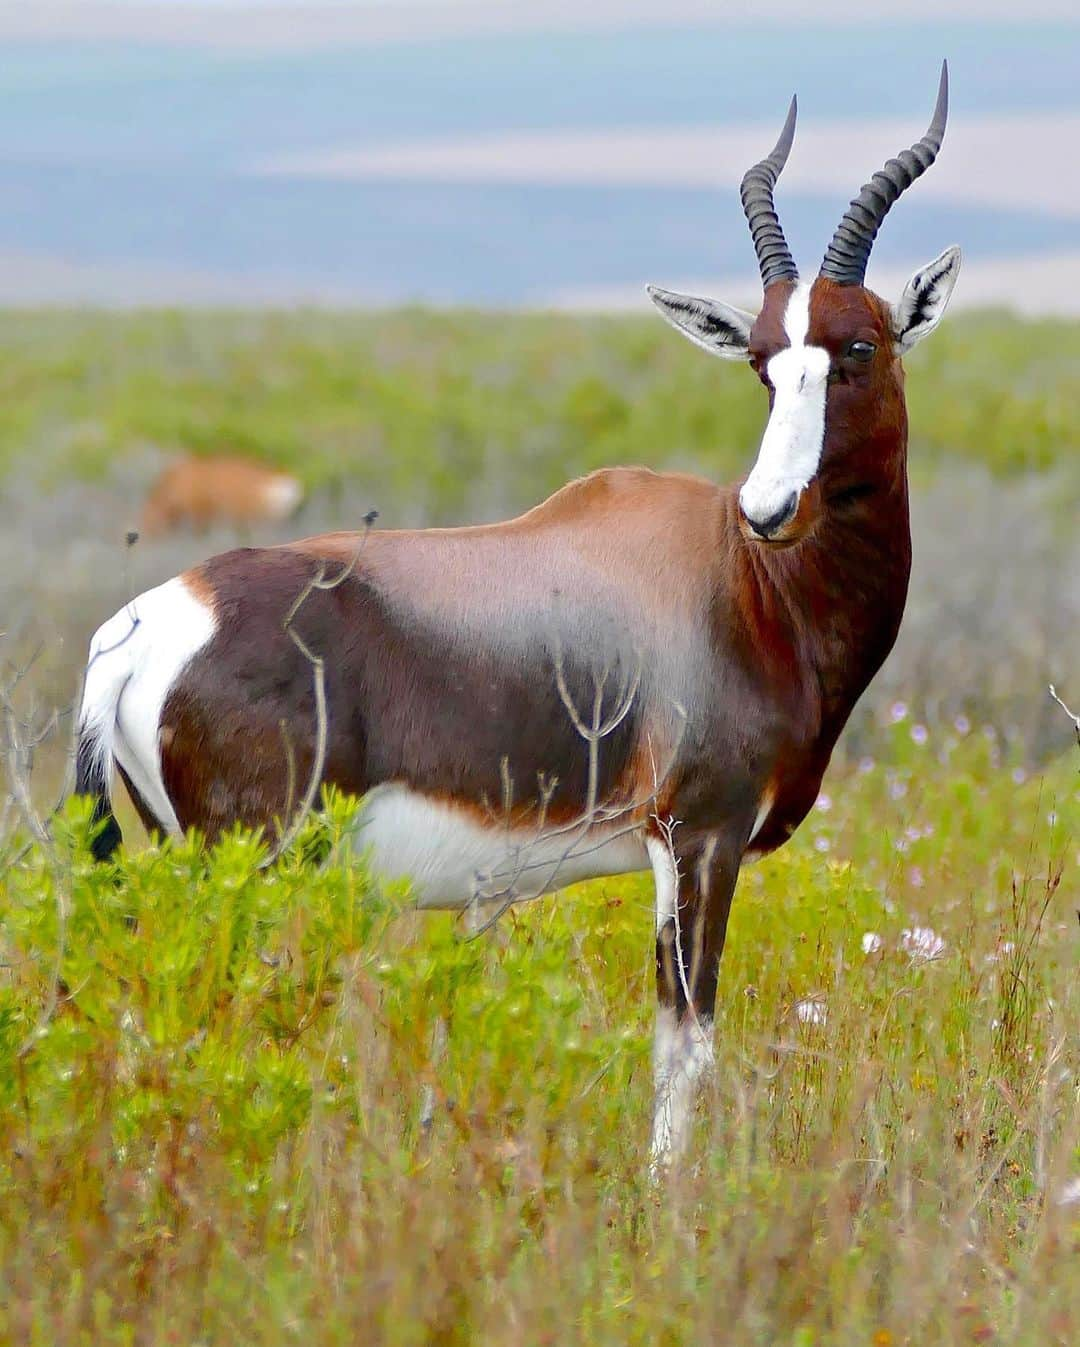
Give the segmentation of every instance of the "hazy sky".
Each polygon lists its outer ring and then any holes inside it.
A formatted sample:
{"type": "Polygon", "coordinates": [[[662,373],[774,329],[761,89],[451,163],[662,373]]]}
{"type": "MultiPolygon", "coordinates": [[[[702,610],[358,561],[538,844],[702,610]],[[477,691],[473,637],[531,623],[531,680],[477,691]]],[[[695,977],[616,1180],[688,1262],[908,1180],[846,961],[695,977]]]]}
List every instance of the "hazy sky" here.
{"type": "Polygon", "coordinates": [[[109,302],[428,302],[514,305],[640,296],[646,279],[674,286],[712,275],[752,290],[755,266],[737,196],[745,165],[768,149],[793,89],[800,95],[800,132],[778,199],[798,257],[815,263],[845,203],[875,167],[922,132],[931,109],[941,56],[949,56],[953,77],[952,121],[941,163],[890,219],[875,250],[875,264],[891,280],[956,241],[966,249],[960,292],[1030,306],[1080,301],[1074,276],[1080,209],[1072,163],[1080,131],[1080,2],[997,0],[618,0],[371,0],[263,5],[250,0],[134,0],[0,3],[0,200],[0,299],[109,302]]]}

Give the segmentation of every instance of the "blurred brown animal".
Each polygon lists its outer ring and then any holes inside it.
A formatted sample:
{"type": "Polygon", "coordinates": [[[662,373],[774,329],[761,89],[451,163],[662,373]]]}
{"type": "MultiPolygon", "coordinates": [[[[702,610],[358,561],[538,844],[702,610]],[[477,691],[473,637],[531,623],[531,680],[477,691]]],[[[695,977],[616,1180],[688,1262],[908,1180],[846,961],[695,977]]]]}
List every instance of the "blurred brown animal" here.
{"type": "Polygon", "coordinates": [[[140,532],[147,538],[160,537],[183,527],[201,533],[216,524],[229,524],[243,528],[261,521],[276,521],[286,519],[298,508],[303,496],[303,486],[296,477],[249,460],[230,457],[188,457],[172,464],[161,473],[148,495],[140,522],[140,532]]]}

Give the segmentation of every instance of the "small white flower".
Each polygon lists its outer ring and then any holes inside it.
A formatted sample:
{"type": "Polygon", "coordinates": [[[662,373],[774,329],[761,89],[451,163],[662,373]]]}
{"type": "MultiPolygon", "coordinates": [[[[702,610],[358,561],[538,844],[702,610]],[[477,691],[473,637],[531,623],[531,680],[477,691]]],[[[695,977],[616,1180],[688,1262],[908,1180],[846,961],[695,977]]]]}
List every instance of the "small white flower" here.
{"type": "Polygon", "coordinates": [[[795,1006],[795,1014],[800,1023],[821,1027],[825,1025],[827,1018],[827,1007],[823,999],[819,997],[814,996],[798,1001],[795,1006]]]}
{"type": "Polygon", "coordinates": [[[1027,773],[1023,767],[1016,767],[1012,772],[1012,780],[1017,784],[1023,784],[1027,778],[1027,773]]]}
{"type": "Polygon", "coordinates": [[[943,957],[946,952],[946,942],[930,928],[917,926],[913,928],[906,928],[901,932],[900,947],[915,962],[932,961],[943,957]]]}
{"type": "Polygon", "coordinates": [[[891,781],[889,785],[889,795],[892,800],[896,801],[906,796],[908,788],[906,782],[898,778],[891,781]]]}
{"type": "Polygon", "coordinates": [[[909,882],[913,887],[920,888],[924,886],[925,882],[924,876],[921,867],[914,866],[910,868],[908,875],[909,882]]]}
{"type": "Polygon", "coordinates": [[[903,701],[897,701],[890,707],[890,721],[895,724],[901,722],[908,716],[908,707],[903,701]]]}
{"type": "Polygon", "coordinates": [[[954,727],[958,734],[965,735],[969,733],[971,727],[969,719],[966,715],[960,714],[954,719],[954,727]]]}
{"type": "Polygon", "coordinates": [[[1056,1204],[1060,1206],[1070,1206],[1080,1204],[1080,1176],[1065,1183],[1059,1191],[1055,1199],[1056,1204]]]}
{"type": "Polygon", "coordinates": [[[858,771],[861,774],[866,774],[872,771],[876,765],[873,757],[865,756],[859,760],[858,771]]]}
{"type": "Polygon", "coordinates": [[[828,812],[832,807],[832,801],[830,796],[826,793],[822,792],[818,797],[815,803],[815,808],[821,812],[828,812]]]}
{"type": "Polygon", "coordinates": [[[861,943],[864,955],[869,956],[877,954],[881,952],[884,946],[884,942],[881,936],[873,932],[867,932],[863,934],[861,943]]]}
{"type": "Polygon", "coordinates": [[[831,844],[828,838],[822,835],[818,835],[815,839],[814,844],[816,850],[821,853],[825,853],[830,850],[831,844]]]}
{"type": "Polygon", "coordinates": [[[916,724],[911,727],[910,734],[911,738],[915,744],[921,746],[925,744],[929,738],[929,734],[926,726],[921,724],[916,724]]]}

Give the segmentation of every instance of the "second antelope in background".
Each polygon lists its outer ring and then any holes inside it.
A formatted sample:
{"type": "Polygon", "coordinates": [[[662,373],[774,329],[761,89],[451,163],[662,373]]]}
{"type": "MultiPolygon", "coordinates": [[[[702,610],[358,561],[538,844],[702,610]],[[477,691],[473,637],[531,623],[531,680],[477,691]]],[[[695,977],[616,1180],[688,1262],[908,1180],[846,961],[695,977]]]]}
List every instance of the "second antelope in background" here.
{"type": "Polygon", "coordinates": [[[262,521],[281,521],[292,515],[303,499],[303,485],[294,476],[247,459],[235,457],[192,457],[173,462],[159,475],[149,493],[141,516],[139,528],[145,538],[153,539],[181,529],[202,532],[215,525],[229,525],[242,530],[262,521]]]}
{"type": "Polygon", "coordinates": [[[655,1165],[684,1145],[696,1082],[711,1060],[715,992],[730,907],[743,858],[781,846],[810,810],[841,727],[894,643],[905,605],[911,559],[902,356],[940,322],[959,268],[955,247],[916,272],[894,304],[863,286],[871,244],[889,208],[938,155],[947,116],[946,70],[928,133],[874,176],[842,218],[815,278],[800,280],[773,206],[772,191],[793,143],[795,103],[774,152],[747,173],[741,190],[765,289],[757,316],[709,299],[651,291],[664,316],[708,353],[748,363],[768,396],[769,414],[755,465],[745,481],[726,487],[689,475],[617,467],[571,483],[518,519],[482,527],[328,535],[217,556],[129,603],[94,636],[81,714],[77,789],[94,797],[99,858],[120,842],[108,795],[114,762],[147,823],[173,835],[194,826],[213,839],[238,822],[274,830],[292,804],[289,770],[366,797],[360,841],[378,875],[410,875],[420,904],[489,910],[584,879],[652,866],[656,893],[655,1165]]]}

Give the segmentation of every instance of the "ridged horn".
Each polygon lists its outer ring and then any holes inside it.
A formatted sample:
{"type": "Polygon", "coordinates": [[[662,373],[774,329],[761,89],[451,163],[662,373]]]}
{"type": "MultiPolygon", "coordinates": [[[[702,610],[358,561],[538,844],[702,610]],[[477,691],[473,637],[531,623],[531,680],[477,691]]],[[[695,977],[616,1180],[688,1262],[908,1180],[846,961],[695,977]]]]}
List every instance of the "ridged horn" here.
{"type": "Polygon", "coordinates": [[[796,280],[798,272],[780,225],[773,201],[773,191],[778,177],[786,162],[793,142],[797,112],[797,99],[793,96],[782,132],[771,154],[746,172],[742,180],[740,196],[753,240],[764,288],[779,280],[796,280]]]}
{"type": "Polygon", "coordinates": [[[909,149],[887,162],[862,189],[845,214],[826,252],[819,274],[842,285],[863,285],[873,243],[885,216],[898,198],[935,160],[941,148],[947,119],[949,86],[947,62],[943,61],[936,105],[930,125],[925,135],[909,149]]]}

